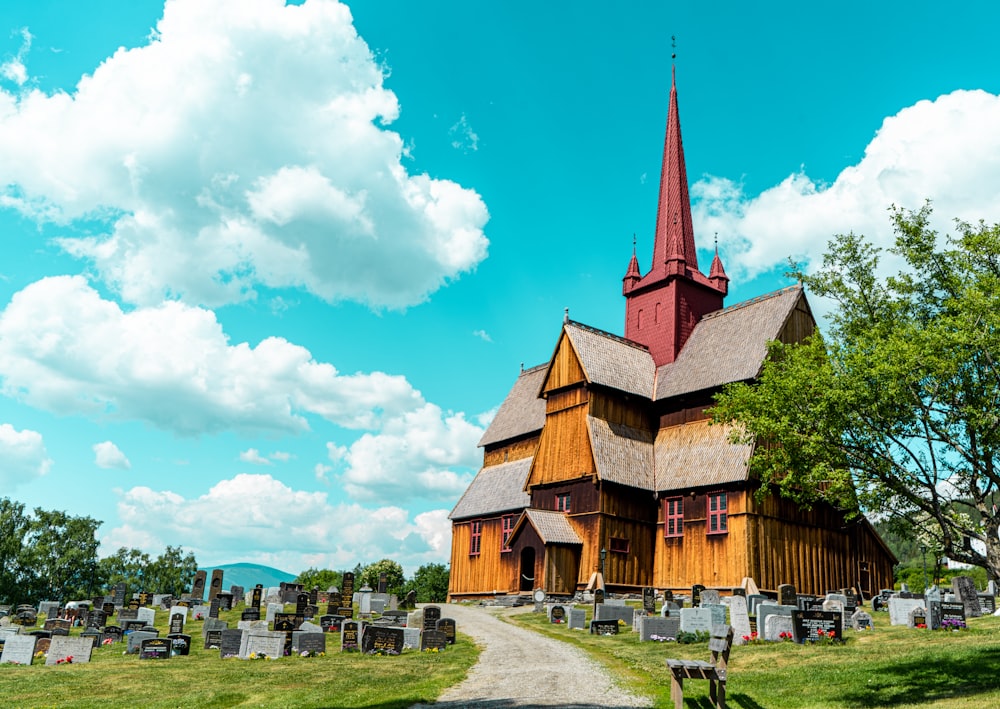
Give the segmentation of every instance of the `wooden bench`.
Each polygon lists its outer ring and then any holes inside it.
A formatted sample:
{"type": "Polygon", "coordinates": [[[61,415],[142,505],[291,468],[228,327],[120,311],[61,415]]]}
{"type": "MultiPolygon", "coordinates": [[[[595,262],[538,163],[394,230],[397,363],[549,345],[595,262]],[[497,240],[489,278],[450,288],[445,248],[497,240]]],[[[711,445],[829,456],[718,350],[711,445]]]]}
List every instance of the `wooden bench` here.
{"type": "Polygon", "coordinates": [[[675,709],[683,709],[683,679],[702,679],[710,681],[709,694],[714,706],[720,709],[726,708],[725,697],[728,660],[734,633],[733,628],[728,625],[714,625],[708,645],[711,652],[711,662],[692,660],[667,659],[666,663],[672,675],[671,686],[671,697],[674,703],[675,709]]]}

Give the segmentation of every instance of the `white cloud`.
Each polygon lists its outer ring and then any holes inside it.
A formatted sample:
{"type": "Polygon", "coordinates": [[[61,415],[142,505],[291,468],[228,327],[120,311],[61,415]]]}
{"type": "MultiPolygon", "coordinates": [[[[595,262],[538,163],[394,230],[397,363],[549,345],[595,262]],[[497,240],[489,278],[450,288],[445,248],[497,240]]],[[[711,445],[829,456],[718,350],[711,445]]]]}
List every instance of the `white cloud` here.
{"type": "Polygon", "coordinates": [[[240,461],[258,465],[271,465],[271,461],[260,455],[259,451],[253,447],[247,450],[240,452],[239,457],[240,461]]]}
{"type": "Polygon", "coordinates": [[[474,152],[478,150],[479,136],[472,129],[465,114],[462,114],[459,120],[450,128],[449,132],[452,137],[452,147],[461,150],[466,153],[470,152],[474,152]]]}
{"type": "Polygon", "coordinates": [[[486,342],[491,343],[493,342],[492,337],[484,330],[481,329],[473,331],[473,335],[481,339],[486,342]]]}
{"type": "Polygon", "coordinates": [[[407,496],[441,500],[454,500],[468,486],[479,463],[477,444],[483,433],[483,429],[465,420],[462,414],[443,414],[440,408],[432,404],[426,404],[421,408],[387,420],[378,434],[365,433],[346,450],[328,443],[331,460],[347,466],[340,478],[348,495],[357,500],[381,502],[397,500],[404,489],[407,496]]]}
{"type": "Polygon", "coordinates": [[[0,374],[3,392],[38,408],[55,412],[143,420],[167,430],[190,435],[228,430],[275,433],[307,430],[306,414],[311,412],[345,428],[377,428],[385,418],[392,419],[423,406],[422,396],[402,377],[381,373],[342,375],[331,364],[314,361],[307,349],[274,336],[252,347],[246,343],[231,345],[212,312],[175,302],[125,312],[115,303],[102,299],[81,277],[46,277],[17,293],[0,316],[0,374]]]}
{"type": "Polygon", "coordinates": [[[407,172],[401,162],[403,139],[385,127],[400,113],[395,95],[383,86],[384,74],[353,26],[349,8],[333,0],[309,0],[301,5],[286,5],[283,0],[168,0],[156,30],[145,47],[119,49],[68,93],[47,94],[37,89],[15,94],[0,90],[0,184],[11,185],[3,202],[37,219],[69,222],[86,217],[103,220],[108,233],[60,240],[67,252],[92,261],[101,277],[131,303],[152,304],[167,296],[210,306],[254,297],[257,286],[302,288],[328,301],[353,300],[375,307],[402,308],[422,301],[448,281],[472,269],[486,257],[488,243],[482,230],[489,216],[480,195],[449,181],[407,172]]]}
{"type": "Polygon", "coordinates": [[[96,444],[92,447],[95,454],[95,464],[99,467],[107,469],[112,468],[127,470],[131,470],[131,463],[122,451],[112,441],[106,441],[96,444]]]}
{"type": "Polygon", "coordinates": [[[139,486],[121,493],[118,508],[121,525],[108,531],[101,541],[103,550],[132,545],[148,551],[158,551],[168,544],[180,544],[195,553],[200,563],[223,563],[235,561],[257,561],[294,573],[311,566],[346,568],[387,557],[397,560],[411,574],[420,564],[447,561],[450,548],[450,527],[446,524],[447,509],[423,513],[410,520],[408,512],[394,505],[368,509],[355,504],[330,504],[326,493],[295,490],[270,476],[243,474],[221,481],[197,498],[187,499],[175,493],[139,486]],[[217,522],[205,525],[208,518],[217,522]]]}
{"type": "Polygon", "coordinates": [[[32,479],[46,475],[52,466],[52,461],[49,457],[41,434],[27,429],[19,431],[6,422],[0,425],[0,459],[4,460],[0,468],[0,484],[5,488],[13,488],[32,479]]]}
{"type": "Polygon", "coordinates": [[[858,164],[845,168],[831,185],[818,184],[802,170],[756,196],[747,196],[740,185],[724,178],[710,176],[692,185],[694,215],[698,234],[719,233],[726,269],[733,278],[751,277],[786,263],[789,256],[809,266],[817,266],[830,238],[836,233],[860,232],[882,247],[892,246],[893,234],[887,209],[893,205],[915,210],[931,199],[935,210],[935,227],[947,232],[953,220],[1000,222],[1000,97],[978,90],[953,92],[931,101],[923,100],[886,119],[858,164]]]}
{"type": "Polygon", "coordinates": [[[16,33],[21,35],[22,40],[22,44],[17,54],[1,64],[0,65],[0,76],[21,86],[27,82],[28,77],[24,59],[31,47],[33,37],[27,28],[22,28],[16,33]]]}

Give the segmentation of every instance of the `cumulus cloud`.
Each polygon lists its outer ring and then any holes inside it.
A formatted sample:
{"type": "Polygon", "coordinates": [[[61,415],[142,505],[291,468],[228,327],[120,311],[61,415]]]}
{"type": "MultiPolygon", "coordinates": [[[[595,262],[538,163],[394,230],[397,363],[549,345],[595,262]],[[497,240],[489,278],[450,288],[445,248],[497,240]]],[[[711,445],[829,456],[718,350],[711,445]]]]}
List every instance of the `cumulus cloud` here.
{"type": "Polygon", "coordinates": [[[53,461],[49,458],[41,433],[27,429],[19,431],[6,422],[0,425],[0,457],[3,461],[0,471],[0,484],[5,488],[13,488],[20,484],[45,475],[49,472],[53,461]]]}
{"type": "Polygon", "coordinates": [[[99,467],[107,469],[113,468],[124,470],[131,470],[131,463],[122,451],[112,441],[105,441],[96,444],[92,447],[95,454],[95,464],[99,467]]]}
{"type": "Polygon", "coordinates": [[[438,406],[428,403],[418,409],[387,420],[377,434],[365,433],[347,448],[327,444],[330,460],[345,466],[339,479],[348,495],[357,500],[384,502],[398,500],[400,490],[405,489],[408,496],[440,500],[455,500],[469,484],[479,463],[477,445],[484,429],[465,420],[463,414],[444,414],[438,406]]]}
{"type": "Polygon", "coordinates": [[[22,28],[17,32],[22,37],[22,44],[18,52],[15,56],[9,58],[0,65],[0,76],[21,86],[27,82],[28,77],[24,59],[31,47],[33,37],[27,28],[22,28]]]}
{"type": "Polygon", "coordinates": [[[472,129],[465,114],[462,114],[459,120],[451,127],[449,132],[452,137],[452,147],[466,153],[470,152],[474,152],[478,150],[479,136],[472,129]]]}
{"type": "MultiPolygon", "coordinates": [[[[2,202],[36,219],[69,224],[83,218],[105,224],[103,235],[69,235],[58,241],[69,253],[93,262],[97,273],[128,302],[146,306],[167,297],[212,306],[254,297],[257,288],[299,287],[327,301],[354,300],[376,308],[402,308],[422,301],[442,285],[468,271],[486,257],[488,242],[482,230],[489,216],[480,195],[451,181],[408,172],[401,162],[403,139],[385,127],[398,116],[399,106],[369,48],[356,32],[349,9],[334,0],[307,0],[303,5],[286,5],[283,0],[167,0],[161,21],[145,46],[119,49],[69,92],[0,91],[0,184],[9,185],[2,202]]],[[[19,84],[29,81],[20,55],[2,69],[19,84]]]]}
{"type": "Polygon", "coordinates": [[[43,279],[16,293],[0,317],[0,375],[3,393],[50,412],[143,420],[163,429],[190,435],[230,430],[261,433],[299,432],[309,428],[304,414],[315,414],[345,428],[370,429],[424,405],[421,395],[402,377],[380,373],[341,375],[331,364],[314,361],[308,349],[272,336],[252,347],[247,343],[231,344],[211,311],[174,302],[124,312],[116,303],[103,299],[83,278],[62,276],[43,279]]]}
{"type": "Polygon", "coordinates": [[[258,561],[294,573],[311,566],[346,568],[387,557],[398,560],[410,574],[422,563],[447,561],[450,545],[450,528],[447,524],[447,509],[423,513],[411,519],[407,511],[395,506],[366,508],[356,504],[330,503],[326,493],[296,490],[268,475],[241,474],[213,485],[205,494],[189,499],[170,491],[141,486],[119,493],[118,511],[121,524],[104,535],[101,547],[112,550],[122,545],[160,551],[165,544],[179,544],[193,551],[201,563],[224,563],[231,560],[258,561]],[[205,519],[220,520],[219,524],[205,525],[205,519]]]}
{"type": "Polygon", "coordinates": [[[960,91],[941,96],[933,101],[923,100],[885,119],[858,164],[845,168],[831,185],[818,183],[802,170],[756,196],[745,195],[741,185],[725,178],[709,176],[692,185],[694,217],[699,234],[718,233],[727,271],[735,278],[751,277],[781,265],[791,257],[807,266],[817,266],[830,238],[837,233],[862,233],[883,247],[892,245],[893,234],[887,209],[892,205],[916,210],[929,198],[934,206],[937,228],[947,232],[953,218],[976,222],[981,218],[989,222],[1000,221],[1000,97],[980,90],[960,91]]]}
{"type": "Polygon", "coordinates": [[[239,459],[241,462],[245,462],[257,465],[271,465],[271,461],[260,455],[259,451],[253,447],[247,450],[240,452],[239,459]]]}

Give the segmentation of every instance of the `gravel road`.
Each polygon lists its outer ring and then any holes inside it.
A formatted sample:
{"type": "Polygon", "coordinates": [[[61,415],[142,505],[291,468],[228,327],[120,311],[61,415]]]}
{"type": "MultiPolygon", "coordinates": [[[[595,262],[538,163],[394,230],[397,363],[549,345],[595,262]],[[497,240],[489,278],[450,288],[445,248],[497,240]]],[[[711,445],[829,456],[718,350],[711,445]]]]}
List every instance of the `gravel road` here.
{"type": "Polygon", "coordinates": [[[464,681],[446,690],[434,705],[416,704],[412,709],[431,707],[435,709],[504,709],[516,707],[559,707],[565,709],[596,709],[606,707],[638,708],[651,706],[650,699],[631,694],[617,686],[606,670],[575,647],[540,635],[503,621],[497,616],[530,611],[531,607],[511,608],[453,605],[442,606],[442,616],[455,618],[459,632],[469,635],[482,647],[481,656],[464,681]]]}

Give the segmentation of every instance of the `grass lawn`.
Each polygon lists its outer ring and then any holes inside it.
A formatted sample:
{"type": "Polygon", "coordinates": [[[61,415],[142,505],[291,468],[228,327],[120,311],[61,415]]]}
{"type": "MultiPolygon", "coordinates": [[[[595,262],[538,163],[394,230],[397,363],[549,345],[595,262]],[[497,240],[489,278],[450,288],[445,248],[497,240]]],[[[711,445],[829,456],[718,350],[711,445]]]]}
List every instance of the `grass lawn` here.
{"type": "MultiPolygon", "coordinates": [[[[339,634],[327,634],[328,654],[318,658],[289,657],[273,660],[220,659],[218,650],[204,651],[200,621],[188,621],[184,631],[192,636],[191,655],[163,660],[139,660],[137,655],[123,655],[124,643],[94,649],[90,664],[47,666],[37,659],[31,667],[0,664],[0,705],[13,708],[156,707],[316,707],[401,709],[417,702],[432,702],[445,688],[461,681],[478,656],[478,650],[468,637],[460,634],[455,645],[438,654],[408,650],[398,657],[339,653],[339,634]]],[[[166,636],[166,612],[157,612],[159,636],[166,636]]],[[[235,627],[240,613],[221,613],[221,617],[235,627]]]]}
{"type": "MultiPolygon", "coordinates": [[[[875,613],[876,630],[858,633],[848,628],[844,645],[799,645],[789,642],[736,646],[731,651],[727,701],[730,707],[753,709],[856,707],[1000,707],[1000,617],[970,618],[968,629],[959,632],[919,630],[889,625],[888,613],[875,613]]],[[[655,697],[656,707],[670,707],[670,677],[665,664],[666,657],[710,660],[707,644],[638,643],[638,636],[625,628],[620,636],[600,637],[546,622],[544,615],[527,614],[512,617],[512,621],[546,634],[571,641],[611,668],[636,692],[655,697]]],[[[708,707],[708,682],[688,680],[684,683],[685,707],[708,707]]]]}

